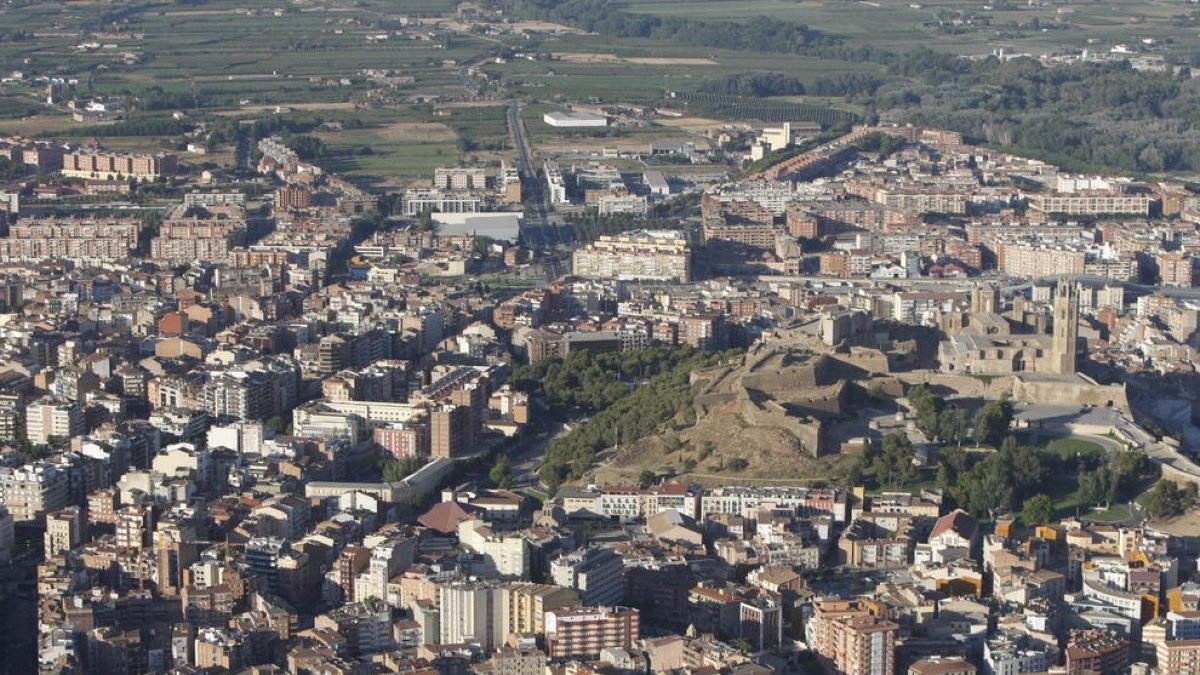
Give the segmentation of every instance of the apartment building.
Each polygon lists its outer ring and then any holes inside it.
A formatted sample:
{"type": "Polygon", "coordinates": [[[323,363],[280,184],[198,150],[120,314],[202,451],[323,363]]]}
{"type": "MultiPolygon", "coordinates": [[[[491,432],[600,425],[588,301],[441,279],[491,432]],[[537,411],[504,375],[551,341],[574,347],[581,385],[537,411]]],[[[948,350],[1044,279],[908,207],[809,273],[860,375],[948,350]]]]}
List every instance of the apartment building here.
{"type": "Polygon", "coordinates": [[[1196,265],[1196,258],[1179,252],[1165,252],[1157,255],[1156,260],[1161,284],[1165,286],[1186,287],[1200,286],[1200,265],[1196,265]]]}
{"type": "Polygon", "coordinates": [[[66,259],[82,264],[93,264],[118,261],[129,257],[137,246],[141,223],[133,219],[107,219],[47,217],[19,220],[9,225],[9,236],[0,240],[0,261],[13,262],[31,262],[49,259],[66,259]]]}
{"type": "Polygon", "coordinates": [[[869,275],[872,270],[872,256],[869,249],[855,249],[850,251],[842,251],[824,252],[819,255],[820,273],[824,276],[831,276],[839,278],[864,277],[869,275]]]}
{"type": "Polygon", "coordinates": [[[64,440],[83,434],[86,430],[85,420],[82,408],[77,402],[67,401],[59,401],[46,397],[29,404],[25,412],[25,436],[32,444],[48,444],[53,437],[64,440]]]}
{"type": "Polygon", "coordinates": [[[435,188],[443,190],[459,191],[476,190],[487,190],[487,177],[484,167],[439,167],[435,169],[433,183],[435,188]]]}
{"type": "Polygon", "coordinates": [[[71,550],[85,541],[87,528],[87,514],[79,506],[71,506],[46,514],[46,530],[44,534],[44,549],[46,558],[50,558],[64,552],[71,550]]]}
{"type": "Polygon", "coordinates": [[[806,625],[806,633],[809,646],[832,671],[844,675],[884,675],[895,672],[896,637],[899,629],[898,625],[873,615],[862,600],[826,600],[815,603],[813,616],[806,625]]]}
{"type": "Polygon", "coordinates": [[[632,195],[602,195],[596,202],[599,215],[628,214],[636,214],[643,215],[647,213],[649,206],[648,200],[644,196],[632,195]]]}
{"type": "Polygon", "coordinates": [[[1002,244],[997,247],[997,263],[1000,270],[1012,276],[1027,278],[1033,278],[1061,274],[1083,274],[1085,269],[1086,255],[1083,250],[1076,248],[1065,248],[1026,244],[1002,244]]]}
{"type": "Polygon", "coordinates": [[[479,643],[484,650],[489,651],[503,642],[505,625],[501,615],[502,605],[494,586],[480,583],[455,583],[438,587],[438,597],[441,614],[440,627],[440,644],[464,644],[479,643]]]}
{"type": "Polygon", "coordinates": [[[1138,194],[1125,194],[1118,191],[1084,191],[1071,193],[1059,192],[1031,195],[1029,199],[1030,206],[1037,211],[1049,214],[1054,213],[1070,215],[1118,214],[1133,214],[1148,217],[1150,213],[1150,208],[1154,200],[1151,196],[1138,194]]]}
{"type": "Polygon", "coordinates": [[[541,634],[544,630],[544,615],[548,611],[580,605],[579,594],[573,589],[550,584],[542,584],[526,582],[512,582],[500,586],[498,591],[502,596],[503,613],[506,618],[505,630],[510,634],[541,634]]]}
{"type": "Polygon", "coordinates": [[[67,505],[69,498],[69,479],[67,473],[54,465],[43,462],[39,462],[15,468],[0,467],[0,503],[6,506],[14,521],[20,523],[36,522],[43,520],[46,514],[61,509],[67,505]]]}
{"type": "Polygon", "coordinates": [[[638,610],[624,607],[575,607],[548,611],[545,615],[545,630],[544,634],[547,652],[551,659],[557,660],[598,658],[602,650],[613,648],[630,650],[640,635],[640,615],[638,610]]]}
{"type": "Polygon", "coordinates": [[[64,155],[62,172],[63,176],[98,179],[124,179],[153,180],[176,173],[178,166],[178,159],[175,155],[167,153],[149,154],[128,154],[78,150],[64,155]]]}
{"type": "Polygon", "coordinates": [[[231,249],[243,245],[246,240],[246,222],[244,210],[237,206],[181,206],[171,211],[161,224],[158,235],[151,241],[151,257],[171,265],[185,264],[197,261],[228,262],[231,249]]]}
{"type": "Polygon", "coordinates": [[[1157,658],[1156,672],[1162,675],[1200,675],[1200,639],[1160,640],[1156,646],[1155,651],[1157,658]]]}
{"type": "Polygon", "coordinates": [[[618,279],[647,279],[667,281],[689,282],[691,278],[691,248],[685,234],[677,231],[661,230],[637,230],[613,236],[602,236],[596,241],[575,251],[573,255],[573,271],[575,275],[618,279]]]}
{"type": "Polygon", "coordinates": [[[483,210],[483,197],[474,193],[453,191],[437,189],[421,189],[415,188],[405,191],[403,201],[405,215],[411,217],[417,216],[425,212],[454,213],[477,213],[483,210]]]}
{"type": "Polygon", "coordinates": [[[14,519],[8,509],[4,504],[0,503],[0,564],[7,564],[11,560],[12,550],[15,539],[15,526],[14,519]]]}
{"type": "Polygon", "coordinates": [[[600,546],[591,546],[557,558],[551,562],[551,578],[556,585],[576,591],[579,595],[581,602],[588,605],[614,605],[622,601],[625,593],[623,575],[624,564],[621,557],[611,548],[600,546]]]}
{"type": "Polygon", "coordinates": [[[543,171],[547,185],[547,197],[552,205],[562,205],[570,203],[565,179],[562,171],[559,165],[554,160],[545,160],[543,167],[543,171]]]}
{"type": "Polygon", "coordinates": [[[501,202],[508,204],[519,204],[522,200],[522,182],[518,169],[507,161],[503,161],[501,165],[501,170],[499,180],[499,189],[501,196],[501,202]]]}
{"type": "Polygon", "coordinates": [[[1133,650],[1131,641],[1108,630],[1098,629],[1072,631],[1065,652],[1065,666],[1068,674],[1124,672],[1133,661],[1133,650]]]}

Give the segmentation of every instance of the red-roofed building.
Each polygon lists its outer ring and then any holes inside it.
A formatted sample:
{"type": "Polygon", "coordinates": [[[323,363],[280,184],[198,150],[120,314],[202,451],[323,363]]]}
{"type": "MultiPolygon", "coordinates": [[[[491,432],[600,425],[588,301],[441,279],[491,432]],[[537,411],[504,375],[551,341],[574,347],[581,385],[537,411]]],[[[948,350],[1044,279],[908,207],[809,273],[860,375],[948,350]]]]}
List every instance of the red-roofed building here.
{"type": "Polygon", "coordinates": [[[939,518],[934,527],[929,538],[928,542],[935,555],[946,548],[963,548],[974,553],[979,539],[979,528],[976,519],[961,509],[956,510],[939,518]]]}
{"type": "Polygon", "coordinates": [[[459,523],[473,518],[480,514],[481,510],[473,506],[455,501],[443,501],[430,509],[418,519],[418,524],[441,533],[449,535],[457,533],[459,523]]]}

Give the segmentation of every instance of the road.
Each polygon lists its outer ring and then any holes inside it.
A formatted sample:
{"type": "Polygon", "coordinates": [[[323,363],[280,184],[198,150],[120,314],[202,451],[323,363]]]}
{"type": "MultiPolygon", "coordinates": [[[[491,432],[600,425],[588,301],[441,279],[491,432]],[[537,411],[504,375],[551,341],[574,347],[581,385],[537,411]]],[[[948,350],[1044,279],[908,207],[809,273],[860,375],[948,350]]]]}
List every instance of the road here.
{"type": "Polygon", "coordinates": [[[517,166],[522,182],[522,198],[527,208],[523,225],[525,244],[533,248],[551,248],[561,243],[559,228],[551,221],[549,205],[545,188],[539,176],[525,128],[522,114],[523,103],[513,100],[509,102],[507,119],[510,132],[517,155],[517,166]]]}

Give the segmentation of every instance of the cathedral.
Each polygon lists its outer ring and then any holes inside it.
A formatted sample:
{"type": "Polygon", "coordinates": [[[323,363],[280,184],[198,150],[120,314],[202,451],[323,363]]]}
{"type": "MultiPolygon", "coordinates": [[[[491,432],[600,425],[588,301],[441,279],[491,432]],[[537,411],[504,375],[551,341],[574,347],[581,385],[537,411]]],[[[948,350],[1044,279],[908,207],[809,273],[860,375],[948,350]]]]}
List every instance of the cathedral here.
{"type": "Polygon", "coordinates": [[[1079,287],[1075,283],[1064,281],[1057,285],[1052,301],[1051,330],[1045,331],[1045,313],[1026,312],[1026,300],[1022,297],[1014,298],[1012,311],[1008,317],[1000,312],[1000,292],[994,285],[973,290],[970,310],[942,316],[942,327],[949,337],[939,345],[939,358],[942,372],[973,374],[1006,374],[1027,373],[1074,374],[1077,368],[1078,348],[1079,287]]]}

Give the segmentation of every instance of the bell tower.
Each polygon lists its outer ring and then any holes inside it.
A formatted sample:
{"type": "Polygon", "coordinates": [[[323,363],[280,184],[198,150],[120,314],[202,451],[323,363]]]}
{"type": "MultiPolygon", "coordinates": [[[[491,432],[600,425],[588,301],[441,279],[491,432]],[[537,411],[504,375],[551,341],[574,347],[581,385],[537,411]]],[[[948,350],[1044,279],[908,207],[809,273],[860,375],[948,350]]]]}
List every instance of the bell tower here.
{"type": "Polygon", "coordinates": [[[1079,289],[1076,283],[1063,280],[1057,284],[1053,304],[1053,333],[1049,361],[1049,372],[1060,374],[1074,374],[1077,369],[1078,319],[1079,309],[1079,289]]]}

